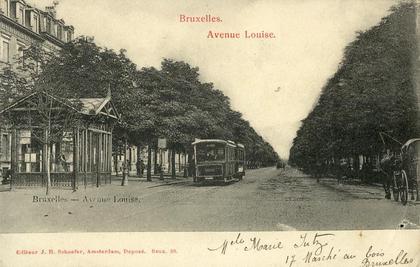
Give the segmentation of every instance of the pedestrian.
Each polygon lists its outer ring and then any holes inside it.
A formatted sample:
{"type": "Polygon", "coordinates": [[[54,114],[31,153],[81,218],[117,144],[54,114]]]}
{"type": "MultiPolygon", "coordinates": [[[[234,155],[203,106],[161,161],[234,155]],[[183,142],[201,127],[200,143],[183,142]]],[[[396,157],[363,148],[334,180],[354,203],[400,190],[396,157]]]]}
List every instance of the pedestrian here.
{"type": "Polygon", "coordinates": [[[387,152],[383,153],[382,160],[381,158],[379,166],[382,173],[382,182],[385,193],[385,197],[386,199],[390,199],[391,198],[391,194],[390,189],[392,182],[392,178],[394,170],[394,165],[395,159],[394,155],[391,154],[387,152]]]}
{"type": "Polygon", "coordinates": [[[161,164],[157,164],[156,166],[156,170],[158,174],[159,172],[159,179],[162,180],[164,179],[163,173],[163,169],[161,164]]]}
{"type": "Polygon", "coordinates": [[[320,179],[322,175],[321,172],[322,174],[322,164],[320,160],[317,160],[315,165],[316,171],[315,169],[316,175],[316,179],[318,184],[320,181],[320,179]]]}
{"type": "Polygon", "coordinates": [[[63,154],[61,154],[58,159],[58,161],[59,161],[62,168],[64,172],[68,172],[68,166],[65,155],[63,154]]]}
{"type": "Polygon", "coordinates": [[[159,175],[162,171],[162,165],[161,164],[157,164],[156,167],[157,173],[159,173],[159,175]]]}
{"type": "Polygon", "coordinates": [[[9,169],[3,169],[2,178],[3,176],[2,184],[6,184],[10,183],[11,177],[11,170],[9,169]]]}
{"type": "Polygon", "coordinates": [[[194,156],[193,156],[189,165],[189,172],[192,176],[193,178],[193,182],[196,182],[197,181],[196,176],[196,169],[195,160],[194,156]]]}
{"type": "Polygon", "coordinates": [[[140,178],[141,174],[141,165],[140,160],[137,160],[136,165],[136,172],[137,176],[139,176],[140,178]]]}
{"type": "Polygon", "coordinates": [[[145,168],[145,165],[143,160],[141,158],[140,162],[141,176],[143,176],[145,168]]]}
{"type": "Polygon", "coordinates": [[[342,177],[343,177],[345,173],[346,163],[344,159],[340,159],[338,163],[336,165],[336,175],[337,183],[340,184],[342,183],[342,177]]]}
{"type": "Polygon", "coordinates": [[[144,164],[142,159],[141,159],[137,161],[136,164],[137,176],[142,177],[143,177],[144,169],[144,164]]]}

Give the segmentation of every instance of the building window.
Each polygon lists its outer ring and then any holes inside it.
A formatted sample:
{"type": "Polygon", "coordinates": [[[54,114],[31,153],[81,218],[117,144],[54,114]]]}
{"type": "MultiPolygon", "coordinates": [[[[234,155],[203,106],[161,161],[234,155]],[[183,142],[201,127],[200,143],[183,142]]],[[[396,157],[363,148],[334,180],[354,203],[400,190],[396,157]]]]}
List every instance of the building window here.
{"type": "Polygon", "coordinates": [[[67,40],[65,41],[70,42],[72,40],[72,36],[71,31],[67,31],[67,40]]]}
{"type": "Polygon", "coordinates": [[[46,27],[47,33],[51,34],[51,19],[48,18],[46,22],[46,27]]]}
{"type": "Polygon", "coordinates": [[[9,42],[5,41],[3,41],[2,44],[2,53],[1,57],[3,62],[9,63],[9,42]]]}
{"type": "Polygon", "coordinates": [[[34,20],[32,24],[32,28],[34,32],[38,33],[38,17],[39,16],[35,15],[33,17],[34,20]]]}
{"type": "Polygon", "coordinates": [[[3,0],[2,3],[2,8],[4,15],[9,16],[8,0],[3,0]]]}
{"type": "Polygon", "coordinates": [[[24,10],[23,9],[19,9],[19,16],[18,20],[19,18],[19,23],[24,24],[24,10]]]}
{"type": "Polygon", "coordinates": [[[57,25],[57,38],[61,40],[62,40],[62,26],[61,25],[57,25]]]}
{"type": "Polygon", "coordinates": [[[17,61],[23,66],[25,64],[24,59],[24,53],[25,45],[19,42],[17,45],[17,61]]]}
{"type": "Polygon", "coordinates": [[[9,145],[9,139],[8,134],[2,134],[1,143],[1,155],[0,153],[1,160],[5,160],[6,161],[10,160],[9,145]]]}

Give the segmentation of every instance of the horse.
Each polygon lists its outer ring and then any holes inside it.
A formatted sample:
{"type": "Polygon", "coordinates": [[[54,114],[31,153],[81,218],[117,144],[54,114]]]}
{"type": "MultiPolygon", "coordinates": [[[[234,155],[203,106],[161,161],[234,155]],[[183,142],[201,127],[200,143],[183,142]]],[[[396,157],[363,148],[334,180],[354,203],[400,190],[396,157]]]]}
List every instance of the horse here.
{"type": "Polygon", "coordinates": [[[390,189],[393,179],[393,175],[395,170],[396,170],[396,159],[395,155],[386,154],[380,161],[380,170],[384,175],[382,180],[382,184],[385,192],[385,196],[386,200],[391,198],[391,194],[390,189]]]}

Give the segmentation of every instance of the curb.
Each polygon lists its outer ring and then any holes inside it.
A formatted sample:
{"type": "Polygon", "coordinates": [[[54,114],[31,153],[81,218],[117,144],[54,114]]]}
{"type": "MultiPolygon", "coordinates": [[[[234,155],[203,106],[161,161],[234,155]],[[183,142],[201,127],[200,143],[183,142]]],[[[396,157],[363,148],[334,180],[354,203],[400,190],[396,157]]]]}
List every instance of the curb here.
{"type": "Polygon", "coordinates": [[[162,183],[156,185],[145,187],[148,188],[152,188],[157,187],[170,185],[175,184],[186,182],[190,181],[188,180],[183,180],[179,181],[174,181],[170,182],[162,183]]]}
{"type": "MultiPolygon", "coordinates": [[[[322,185],[339,191],[344,192],[351,194],[353,193],[349,190],[349,187],[345,188],[347,186],[354,186],[360,189],[361,188],[363,188],[359,185],[343,184],[336,184],[323,183],[322,185]]],[[[372,190],[373,189],[379,190],[381,191],[379,186],[376,184],[374,185],[369,185],[364,187],[364,189],[365,193],[370,194],[375,194],[378,193],[372,190]]]]}

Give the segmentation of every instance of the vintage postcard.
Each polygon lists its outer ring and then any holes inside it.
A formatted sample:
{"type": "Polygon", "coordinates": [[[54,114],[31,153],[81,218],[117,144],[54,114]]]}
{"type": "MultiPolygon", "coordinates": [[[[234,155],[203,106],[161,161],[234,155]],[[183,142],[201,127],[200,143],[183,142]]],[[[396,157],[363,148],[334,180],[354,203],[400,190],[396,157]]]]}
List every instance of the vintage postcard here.
{"type": "Polygon", "coordinates": [[[0,9],[0,266],[289,266],[420,266],[420,3],[414,0],[234,0],[230,1],[190,0],[177,1],[127,0],[1,0],[0,9]]]}

